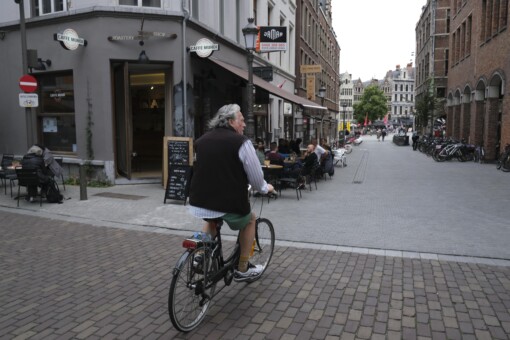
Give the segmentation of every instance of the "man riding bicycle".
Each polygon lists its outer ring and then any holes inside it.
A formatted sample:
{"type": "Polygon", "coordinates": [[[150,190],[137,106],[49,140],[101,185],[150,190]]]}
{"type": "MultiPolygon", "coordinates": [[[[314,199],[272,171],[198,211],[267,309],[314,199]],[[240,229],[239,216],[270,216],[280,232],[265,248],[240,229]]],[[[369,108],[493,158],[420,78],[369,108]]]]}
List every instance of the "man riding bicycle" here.
{"type": "MultiPolygon", "coordinates": [[[[252,143],[243,133],[246,125],[238,104],[230,104],[221,107],[208,124],[210,130],[195,142],[196,160],[194,164],[189,195],[190,211],[195,217],[206,219],[222,218],[232,230],[239,230],[240,256],[238,268],[234,272],[234,280],[238,282],[248,280],[259,275],[264,268],[260,265],[253,265],[249,263],[250,252],[255,236],[255,225],[256,217],[251,211],[248,193],[248,183],[257,191],[265,194],[274,190],[273,186],[267,183],[264,179],[261,166],[252,143]]],[[[202,230],[207,234],[198,236],[215,238],[216,233],[216,223],[208,221],[202,230]]]]}

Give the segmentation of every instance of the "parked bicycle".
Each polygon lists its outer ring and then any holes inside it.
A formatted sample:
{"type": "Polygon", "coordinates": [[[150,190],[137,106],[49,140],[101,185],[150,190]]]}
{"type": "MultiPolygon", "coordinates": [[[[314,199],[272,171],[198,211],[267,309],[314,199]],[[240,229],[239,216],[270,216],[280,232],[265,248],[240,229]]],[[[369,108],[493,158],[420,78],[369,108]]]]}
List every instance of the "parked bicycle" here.
{"type": "Polygon", "coordinates": [[[485,148],[482,146],[484,145],[480,145],[476,146],[474,154],[474,159],[473,157],[474,162],[480,163],[484,163],[485,161],[485,148]]]}
{"type": "Polygon", "coordinates": [[[455,158],[459,161],[462,162],[473,160],[474,157],[475,147],[474,145],[463,143],[465,142],[457,142],[453,140],[445,141],[441,143],[436,144],[436,151],[432,153],[433,159],[439,162],[441,162],[455,158]]]}
{"type": "MultiPolygon", "coordinates": [[[[175,328],[183,332],[189,332],[198,326],[207,314],[208,309],[213,299],[219,292],[232,283],[234,275],[234,270],[238,264],[240,252],[239,237],[229,256],[224,259],[223,252],[223,245],[220,231],[224,219],[219,218],[210,220],[216,223],[216,236],[211,240],[204,241],[192,239],[183,240],[183,247],[187,249],[178,261],[174,270],[169,292],[168,309],[171,321],[175,328]],[[224,286],[217,290],[217,283],[224,280],[224,286]]],[[[256,232],[250,256],[251,263],[263,265],[263,272],[258,276],[245,281],[249,283],[258,280],[268,267],[273,254],[275,239],[275,232],[272,224],[268,219],[260,217],[264,199],[261,195],[259,216],[256,221],[256,232]]]]}
{"type": "Polygon", "coordinates": [[[497,164],[497,168],[499,171],[499,169],[505,172],[510,172],[510,144],[506,144],[506,145],[503,152],[498,159],[497,164]]]}

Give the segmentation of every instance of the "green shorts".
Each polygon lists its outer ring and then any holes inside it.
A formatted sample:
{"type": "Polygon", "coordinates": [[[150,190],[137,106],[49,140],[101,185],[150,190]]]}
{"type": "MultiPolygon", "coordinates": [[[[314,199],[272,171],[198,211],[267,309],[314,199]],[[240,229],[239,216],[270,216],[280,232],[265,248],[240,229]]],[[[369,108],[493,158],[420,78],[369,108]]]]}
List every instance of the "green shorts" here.
{"type": "Polygon", "coordinates": [[[248,214],[243,216],[243,215],[236,214],[232,213],[228,213],[222,216],[222,219],[229,225],[230,229],[239,231],[243,229],[247,226],[251,219],[252,214],[251,212],[248,214]]]}

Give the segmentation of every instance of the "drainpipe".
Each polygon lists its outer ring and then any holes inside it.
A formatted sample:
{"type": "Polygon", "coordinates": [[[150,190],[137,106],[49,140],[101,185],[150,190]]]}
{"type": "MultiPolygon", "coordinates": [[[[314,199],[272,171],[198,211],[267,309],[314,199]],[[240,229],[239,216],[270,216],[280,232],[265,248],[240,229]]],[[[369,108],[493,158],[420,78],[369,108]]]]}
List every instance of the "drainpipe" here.
{"type": "Polygon", "coordinates": [[[186,136],[187,114],[187,64],[186,60],[187,56],[186,41],[186,24],[189,17],[189,11],[186,6],[187,0],[182,0],[181,4],[182,4],[183,17],[182,26],[182,71],[183,89],[182,94],[183,92],[183,136],[186,136]]]}
{"type": "MultiPolygon", "coordinates": [[[[21,37],[22,57],[22,75],[27,74],[28,70],[27,49],[26,28],[25,21],[24,0],[14,0],[15,3],[19,5],[20,21],[20,33],[21,37]]],[[[28,148],[35,143],[34,136],[35,117],[33,117],[31,108],[27,107],[25,109],[26,124],[27,132],[27,148],[28,148]]]]}

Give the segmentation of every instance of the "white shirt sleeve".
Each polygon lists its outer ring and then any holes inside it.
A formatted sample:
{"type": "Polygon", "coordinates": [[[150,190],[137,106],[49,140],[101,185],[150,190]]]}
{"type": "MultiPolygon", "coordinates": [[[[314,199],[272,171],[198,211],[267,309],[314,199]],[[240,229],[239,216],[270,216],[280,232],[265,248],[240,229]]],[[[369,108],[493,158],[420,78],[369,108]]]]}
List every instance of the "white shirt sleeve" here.
{"type": "Polygon", "coordinates": [[[315,153],[317,154],[319,161],[320,161],[322,155],[326,152],[324,148],[323,149],[320,145],[316,145],[315,149],[315,153]]]}
{"type": "Polygon", "coordinates": [[[247,139],[242,145],[239,150],[239,157],[243,165],[244,169],[247,174],[249,184],[251,185],[253,189],[259,192],[264,194],[268,192],[268,188],[267,183],[264,179],[264,177],[261,165],[251,141],[247,139]]]}

